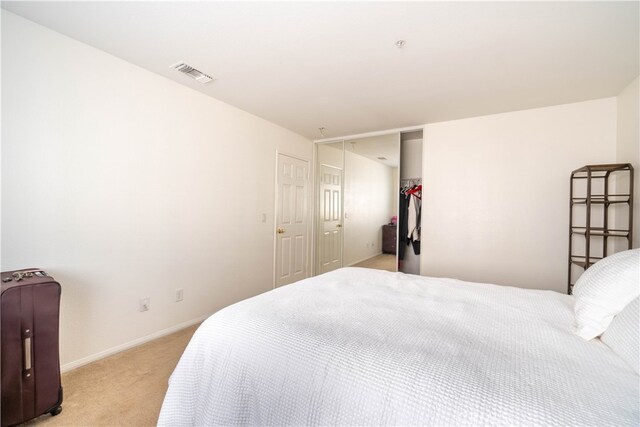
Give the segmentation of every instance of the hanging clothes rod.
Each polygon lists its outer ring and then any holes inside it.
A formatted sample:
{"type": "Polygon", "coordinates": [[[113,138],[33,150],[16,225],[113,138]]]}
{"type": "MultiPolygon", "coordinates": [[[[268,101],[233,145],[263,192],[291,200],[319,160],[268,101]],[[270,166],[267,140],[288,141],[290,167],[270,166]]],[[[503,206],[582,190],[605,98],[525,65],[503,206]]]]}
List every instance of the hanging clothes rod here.
{"type": "Polygon", "coordinates": [[[422,178],[409,178],[407,179],[401,179],[400,182],[401,186],[406,184],[407,185],[417,185],[422,183],[422,178]]]}

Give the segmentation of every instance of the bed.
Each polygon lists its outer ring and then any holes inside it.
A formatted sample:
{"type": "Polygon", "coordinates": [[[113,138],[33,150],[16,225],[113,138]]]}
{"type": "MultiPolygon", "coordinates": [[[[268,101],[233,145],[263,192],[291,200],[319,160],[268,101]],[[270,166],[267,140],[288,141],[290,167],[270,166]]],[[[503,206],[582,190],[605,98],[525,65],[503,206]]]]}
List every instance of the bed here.
{"type": "Polygon", "coordinates": [[[570,332],[573,319],[573,297],[550,291],[533,290],[356,268],[344,268],[256,296],[228,307],[214,314],[199,327],[172,375],[159,420],[159,425],[580,425],[639,425],[639,377],[633,368],[599,339],[586,341],[570,332]]]}

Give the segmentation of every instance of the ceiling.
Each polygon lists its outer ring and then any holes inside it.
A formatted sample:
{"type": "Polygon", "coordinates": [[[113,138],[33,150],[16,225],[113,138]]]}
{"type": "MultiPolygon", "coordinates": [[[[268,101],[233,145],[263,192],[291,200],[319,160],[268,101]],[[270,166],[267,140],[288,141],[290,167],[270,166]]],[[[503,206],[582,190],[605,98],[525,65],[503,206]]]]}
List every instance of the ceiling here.
{"type": "Polygon", "coordinates": [[[399,167],[400,159],[400,135],[395,133],[364,138],[345,140],[344,146],[346,151],[349,151],[390,167],[399,167]]]}
{"type": "Polygon", "coordinates": [[[314,140],[322,137],[317,130],[323,126],[326,137],[331,137],[614,96],[639,74],[639,2],[209,2],[2,2],[3,8],[201,92],[273,122],[314,140]],[[168,67],[181,60],[217,79],[204,85],[168,67]],[[400,50],[394,43],[402,38],[407,44],[400,50]]]}

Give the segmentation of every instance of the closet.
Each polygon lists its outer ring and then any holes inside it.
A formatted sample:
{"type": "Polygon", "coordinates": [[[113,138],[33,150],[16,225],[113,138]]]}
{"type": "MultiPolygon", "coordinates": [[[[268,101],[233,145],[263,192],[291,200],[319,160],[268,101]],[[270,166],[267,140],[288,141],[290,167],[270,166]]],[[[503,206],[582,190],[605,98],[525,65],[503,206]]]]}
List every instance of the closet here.
{"type": "Polygon", "coordinates": [[[422,128],[416,128],[408,131],[377,132],[372,134],[315,141],[315,206],[316,214],[314,238],[314,274],[320,274],[342,267],[354,266],[420,274],[421,193],[422,177],[422,128]]]}

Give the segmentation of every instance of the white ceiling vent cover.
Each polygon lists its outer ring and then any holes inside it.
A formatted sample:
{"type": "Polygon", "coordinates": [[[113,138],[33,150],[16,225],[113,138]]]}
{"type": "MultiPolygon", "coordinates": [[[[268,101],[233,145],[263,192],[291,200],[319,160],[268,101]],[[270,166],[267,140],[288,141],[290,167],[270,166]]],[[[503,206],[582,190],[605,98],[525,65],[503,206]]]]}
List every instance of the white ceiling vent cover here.
{"type": "Polygon", "coordinates": [[[177,63],[170,66],[170,68],[173,68],[189,76],[199,82],[204,84],[210,82],[214,79],[213,78],[192,67],[181,61],[177,63]]]}

